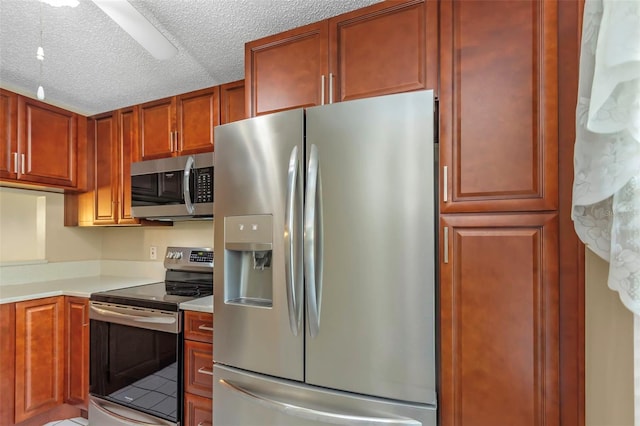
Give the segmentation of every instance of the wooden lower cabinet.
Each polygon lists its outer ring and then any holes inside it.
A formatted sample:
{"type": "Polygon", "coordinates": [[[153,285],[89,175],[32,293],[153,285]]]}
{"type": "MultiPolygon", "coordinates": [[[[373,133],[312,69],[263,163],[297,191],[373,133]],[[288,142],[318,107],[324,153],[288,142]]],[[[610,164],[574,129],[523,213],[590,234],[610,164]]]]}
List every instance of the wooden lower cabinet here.
{"type": "Polygon", "coordinates": [[[60,296],[0,305],[0,381],[0,426],[10,426],[16,424],[23,426],[38,426],[53,420],[80,416],[81,410],[87,408],[89,383],[88,368],[89,356],[88,299],[60,296]]]}
{"type": "Polygon", "coordinates": [[[15,303],[0,304],[0,407],[0,425],[12,425],[14,418],[14,400],[15,366],[15,303]]]}
{"type": "Polygon", "coordinates": [[[185,395],[184,408],[185,406],[184,415],[184,425],[189,426],[210,426],[213,424],[212,415],[212,400],[213,399],[187,393],[185,395]]]}
{"type": "Polygon", "coordinates": [[[15,303],[15,423],[20,422],[62,404],[64,391],[64,306],[62,297],[53,297],[15,303]]]}
{"type": "Polygon", "coordinates": [[[441,386],[439,406],[441,426],[538,425],[559,425],[559,391],[558,218],[556,214],[495,214],[491,215],[441,215],[441,240],[440,329],[441,386]]]}
{"type": "Polygon", "coordinates": [[[65,389],[64,402],[69,404],[78,406],[86,410],[88,406],[89,384],[89,300],[85,298],[73,297],[65,297],[65,321],[66,325],[65,340],[65,370],[66,384],[65,389]]]}
{"type": "Polygon", "coordinates": [[[213,415],[212,410],[213,370],[212,346],[213,330],[213,314],[190,311],[184,311],[184,389],[185,393],[184,400],[184,426],[202,426],[211,425],[213,415]]]}

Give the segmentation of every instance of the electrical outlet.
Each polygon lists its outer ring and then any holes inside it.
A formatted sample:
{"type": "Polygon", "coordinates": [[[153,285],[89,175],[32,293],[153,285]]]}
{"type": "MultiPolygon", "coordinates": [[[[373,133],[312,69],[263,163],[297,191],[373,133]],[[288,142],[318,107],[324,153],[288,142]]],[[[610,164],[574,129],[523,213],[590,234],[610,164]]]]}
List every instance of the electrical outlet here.
{"type": "Polygon", "coordinates": [[[157,248],[156,246],[152,246],[150,247],[149,256],[150,260],[156,260],[157,258],[157,248]]]}

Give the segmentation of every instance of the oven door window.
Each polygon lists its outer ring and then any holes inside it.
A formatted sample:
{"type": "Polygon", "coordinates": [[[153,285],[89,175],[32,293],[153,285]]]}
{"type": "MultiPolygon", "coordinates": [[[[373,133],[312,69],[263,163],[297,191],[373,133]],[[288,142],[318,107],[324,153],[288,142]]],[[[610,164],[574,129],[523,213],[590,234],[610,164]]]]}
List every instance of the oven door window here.
{"type": "Polygon", "coordinates": [[[179,397],[181,384],[179,380],[179,339],[177,334],[134,327],[94,320],[91,320],[91,346],[90,393],[107,400],[175,422],[180,418],[180,405],[179,397]]]}

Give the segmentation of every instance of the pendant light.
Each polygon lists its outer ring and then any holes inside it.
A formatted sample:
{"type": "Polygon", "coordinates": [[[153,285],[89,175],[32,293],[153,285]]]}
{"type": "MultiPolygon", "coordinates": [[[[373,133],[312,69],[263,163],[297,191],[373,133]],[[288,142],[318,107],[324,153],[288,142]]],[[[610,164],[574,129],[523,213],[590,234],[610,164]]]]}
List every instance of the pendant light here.
{"type": "Polygon", "coordinates": [[[39,100],[44,100],[45,96],[44,89],[42,85],[43,65],[44,59],[43,38],[42,10],[42,1],[40,4],[40,44],[37,49],[36,53],[36,57],[40,64],[40,70],[39,79],[40,83],[37,89],[36,95],[39,100]]]}

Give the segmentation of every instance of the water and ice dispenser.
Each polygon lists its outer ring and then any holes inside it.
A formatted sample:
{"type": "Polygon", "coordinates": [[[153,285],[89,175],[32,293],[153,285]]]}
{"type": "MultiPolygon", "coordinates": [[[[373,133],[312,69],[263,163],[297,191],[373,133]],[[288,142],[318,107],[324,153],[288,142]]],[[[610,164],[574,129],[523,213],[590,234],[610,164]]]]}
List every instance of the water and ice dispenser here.
{"type": "Polygon", "coordinates": [[[246,305],[260,307],[272,307],[273,297],[272,257],[273,251],[273,220],[272,215],[249,215],[245,216],[233,216],[225,217],[224,253],[225,271],[224,279],[225,297],[225,303],[246,305]]]}

